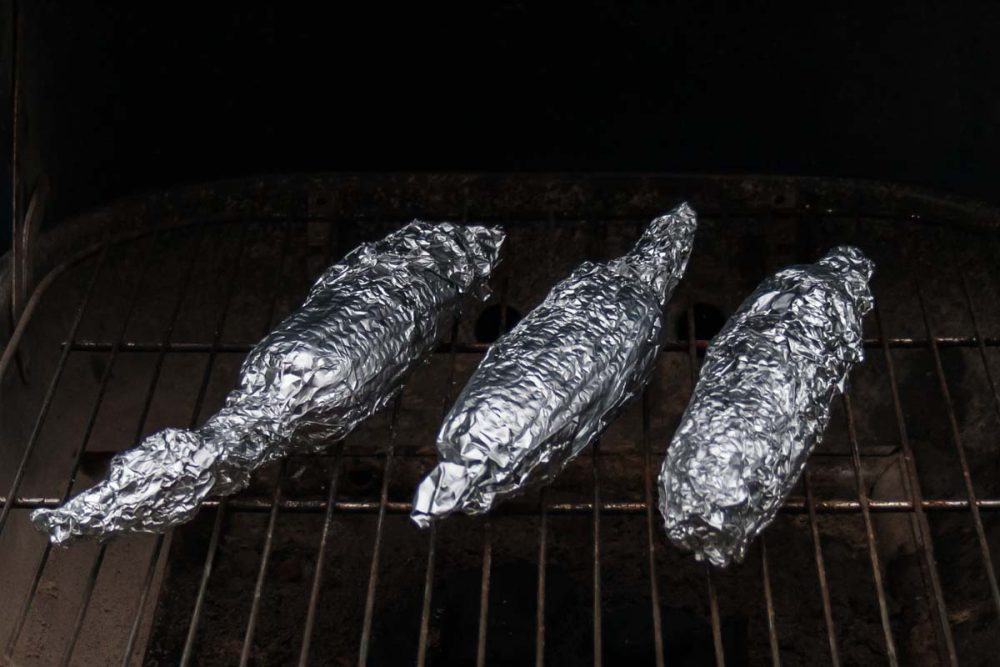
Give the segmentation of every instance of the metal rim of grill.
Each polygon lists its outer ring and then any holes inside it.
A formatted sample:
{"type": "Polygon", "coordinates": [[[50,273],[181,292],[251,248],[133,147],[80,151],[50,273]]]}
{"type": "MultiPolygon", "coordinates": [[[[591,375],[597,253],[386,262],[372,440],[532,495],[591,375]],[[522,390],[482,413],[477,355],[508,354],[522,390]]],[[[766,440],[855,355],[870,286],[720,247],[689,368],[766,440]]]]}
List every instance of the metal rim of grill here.
{"type": "MultiPolygon", "coordinates": [[[[115,379],[114,364],[128,355],[153,355],[153,376],[139,403],[137,436],[142,435],[164,361],[174,355],[194,355],[206,361],[200,380],[189,388],[195,398],[191,424],[207,416],[203,407],[218,357],[246,353],[257,339],[230,340],[224,334],[238,284],[228,280],[207,339],[183,340],[174,335],[179,312],[198,286],[186,270],[159,336],[129,337],[129,318],[145,297],[150,265],[163,245],[183,241],[204,253],[217,237],[235,238],[236,251],[219,257],[232,277],[248,264],[247,237],[254,226],[274,231],[280,239],[277,263],[267,268],[274,284],[261,335],[275,323],[291,249],[300,243],[334,261],[348,249],[337,231],[415,218],[489,221],[517,226],[565,223],[583,235],[585,244],[601,245],[601,225],[610,220],[639,224],[683,198],[692,199],[700,218],[722,226],[749,218],[766,229],[764,243],[782,241],[770,226],[796,230],[791,255],[815,253],[814,230],[820,223],[843,226],[864,237],[873,220],[897,229],[929,230],[995,249],[1000,216],[987,207],[900,187],[842,181],[770,177],[361,175],[335,175],[263,180],[190,189],[160,200],[137,198],[70,224],[77,245],[94,244],[61,265],[52,261],[0,361],[0,374],[7,397],[18,373],[14,359],[50,286],[75,275],[84,287],[59,342],[30,352],[57,359],[51,378],[35,379],[45,386],[28,436],[0,451],[15,454],[0,495],[0,539],[13,517],[21,521],[30,509],[59,505],[74,487],[101,403],[115,379]],[[75,355],[103,355],[107,359],[82,437],[67,477],[55,481],[58,494],[23,495],[25,471],[46,458],[36,445],[47,420],[61,419],[50,409],[68,361],[75,355]],[[77,335],[111,254],[122,248],[134,256],[132,280],[120,281],[123,321],[117,336],[98,340],[77,335]]],[[[907,515],[919,552],[939,660],[957,665],[962,648],[957,642],[929,517],[943,512],[966,515],[973,533],[968,545],[993,610],[993,628],[1000,613],[1000,599],[988,535],[1000,494],[977,494],[942,354],[954,349],[978,353],[996,414],[1000,418],[1000,401],[990,360],[1000,336],[984,329],[977,262],[955,262],[969,328],[938,335],[929,304],[927,277],[910,267],[919,318],[916,334],[895,335],[884,319],[876,272],[876,310],[870,318],[864,346],[879,356],[898,435],[896,450],[905,492],[893,498],[874,498],[861,473],[868,455],[856,432],[856,416],[867,408],[845,395],[841,405],[849,449],[844,455],[855,474],[854,497],[824,497],[814,489],[811,460],[801,492],[788,500],[781,513],[804,516],[812,551],[816,588],[821,604],[829,658],[837,665],[847,635],[834,616],[820,516],[852,515],[862,519],[869,566],[870,601],[881,628],[885,660],[898,664],[900,633],[887,597],[876,516],[907,515]],[[908,433],[895,356],[907,352],[925,354],[940,394],[926,405],[946,419],[962,495],[926,498],[916,462],[920,454],[908,433]]],[[[330,546],[339,539],[366,541],[371,552],[362,608],[358,609],[358,645],[345,651],[368,661],[378,598],[390,594],[379,581],[387,566],[383,535],[387,517],[410,511],[409,503],[391,494],[393,474],[400,461],[416,456],[426,468],[433,464],[433,453],[414,453],[396,439],[401,399],[390,407],[384,443],[375,453],[382,477],[367,498],[342,498],[337,494],[343,462],[352,455],[343,443],[330,448],[331,472],[323,497],[284,497],[289,464],[281,464],[272,494],[249,493],[205,504],[212,523],[180,659],[186,665],[211,638],[202,635],[203,613],[229,516],[267,513],[267,522],[253,585],[240,652],[241,665],[251,661],[261,607],[268,604],[269,562],[283,515],[316,515],[315,569],[304,591],[308,599],[296,656],[304,665],[316,644],[317,604],[334,572],[324,563],[330,546]],[[336,517],[353,514],[370,518],[369,532],[344,537],[332,529],[336,517]]],[[[583,456],[592,468],[591,485],[571,501],[547,499],[544,490],[536,506],[512,505],[481,521],[481,569],[475,651],[477,665],[489,662],[490,600],[497,520],[531,521],[536,530],[537,591],[533,610],[535,662],[542,665],[552,609],[547,605],[546,580],[553,516],[583,516],[591,521],[590,553],[592,658],[599,665],[605,650],[603,596],[608,595],[602,519],[620,515],[642,521],[645,540],[631,546],[645,555],[652,640],[650,660],[663,665],[670,648],[664,642],[662,555],[667,546],[655,507],[654,472],[667,441],[653,443],[649,418],[656,397],[650,388],[641,399],[641,436],[634,444],[636,498],[615,498],[602,485],[602,460],[620,455],[597,446],[583,456]]],[[[133,602],[134,618],[123,645],[109,648],[111,659],[139,660],[140,628],[154,611],[156,573],[169,556],[165,536],[150,536],[150,557],[140,565],[142,586],[133,602]]],[[[781,664],[778,601],[771,583],[778,567],[764,532],[740,572],[756,572],[771,661],[781,664]]],[[[706,340],[697,338],[694,299],[679,293],[672,305],[683,335],[664,342],[664,353],[687,360],[686,378],[671,378],[666,387],[689,392],[706,340]]],[[[419,665],[427,661],[435,622],[432,603],[441,572],[437,525],[427,533],[415,657],[419,665]]],[[[28,547],[40,554],[29,578],[18,585],[7,604],[17,610],[4,643],[4,656],[16,655],[52,551],[38,539],[28,547]]],[[[69,638],[58,654],[69,663],[84,627],[109,545],[100,546],[88,571],[79,572],[82,586],[69,638]]],[[[705,567],[701,574],[716,663],[725,663],[721,601],[728,595],[720,574],[705,567]]],[[[447,370],[439,406],[443,413],[458,389],[455,370],[457,355],[481,355],[489,345],[460,339],[457,321],[450,340],[437,351],[447,370]]],[[[516,237],[496,285],[502,328],[509,308],[508,294],[518,278],[516,237]]],[[[204,258],[191,251],[190,267],[204,258]]],[[[0,563],[12,555],[0,546],[0,563]]],[[[697,243],[691,266],[698,265],[697,243]]]]}

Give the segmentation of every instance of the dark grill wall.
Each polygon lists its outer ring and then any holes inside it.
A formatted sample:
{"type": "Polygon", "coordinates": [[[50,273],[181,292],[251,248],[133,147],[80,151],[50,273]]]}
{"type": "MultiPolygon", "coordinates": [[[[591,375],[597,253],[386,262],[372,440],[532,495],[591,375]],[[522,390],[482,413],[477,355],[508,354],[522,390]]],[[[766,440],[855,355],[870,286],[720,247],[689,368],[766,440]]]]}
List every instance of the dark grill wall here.
{"type": "MultiPolygon", "coordinates": [[[[28,187],[43,170],[54,183],[50,219],[58,219],[126,193],[185,182],[258,173],[329,170],[582,170],[737,171],[859,176],[916,181],[995,200],[992,178],[1000,167],[1000,93],[995,74],[1000,68],[1000,5],[992,3],[828,3],[769,3],[761,7],[723,3],[524,3],[330,3],[324,10],[293,2],[260,9],[237,3],[157,3],[21,0],[24,108],[22,155],[28,187]]],[[[5,104],[3,142],[9,139],[9,105],[5,104]]],[[[9,210],[3,206],[3,235],[9,235],[9,210]]]]}

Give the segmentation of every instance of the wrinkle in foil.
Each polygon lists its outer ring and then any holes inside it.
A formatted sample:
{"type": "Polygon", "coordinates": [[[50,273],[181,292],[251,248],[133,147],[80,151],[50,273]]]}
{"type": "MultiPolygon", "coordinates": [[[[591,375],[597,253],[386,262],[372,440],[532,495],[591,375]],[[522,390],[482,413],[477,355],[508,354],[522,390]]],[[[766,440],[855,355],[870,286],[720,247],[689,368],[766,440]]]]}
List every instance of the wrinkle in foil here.
{"type": "Polygon", "coordinates": [[[314,452],[347,435],[357,424],[383,407],[400,389],[404,378],[440,340],[466,293],[481,291],[498,260],[505,233],[499,228],[414,222],[377,242],[362,245],[327,270],[314,285],[304,303],[252,350],[241,367],[238,388],[228,395],[224,408],[196,430],[167,429],[149,436],[141,444],[114,457],[108,478],[58,508],[35,510],[30,519],[58,545],[79,536],[105,537],[129,531],[160,532],[192,518],[207,495],[228,495],[245,488],[254,469],[289,454],[314,452]]]}
{"type": "Polygon", "coordinates": [[[433,519],[459,511],[471,514],[487,513],[498,500],[555,477],[571,459],[601,435],[622,405],[640,391],[650,376],[659,349],[664,307],[685,270],[692,247],[696,224],[695,212],[685,203],[651,223],[633,249],[627,255],[606,263],[585,263],[553,288],[545,300],[491,347],[448,413],[436,439],[440,462],[417,487],[411,519],[423,528],[433,519]]]}
{"type": "Polygon", "coordinates": [[[868,283],[875,265],[855,248],[844,246],[835,248],[815,264],[792,266],[767,279],[746,299],[709,346],[694,393],[669,448],[660,473],[660,509],[670,541],[719,567],[743,560],[748,544],[770,523],[803,472],[809,454],[820,440],[829,420],[831,401],[845,386],[850,368],[863,360],[862,319],[874,306],[868,283]]]}

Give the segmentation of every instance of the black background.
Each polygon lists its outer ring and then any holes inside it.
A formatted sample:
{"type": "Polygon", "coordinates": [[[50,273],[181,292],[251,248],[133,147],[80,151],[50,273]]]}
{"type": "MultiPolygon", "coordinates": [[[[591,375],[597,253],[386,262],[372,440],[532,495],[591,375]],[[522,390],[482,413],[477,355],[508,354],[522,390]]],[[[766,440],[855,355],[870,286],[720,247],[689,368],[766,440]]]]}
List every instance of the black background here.
{"type": "Polygon", "coordinates": [[[317,170],[512,170],[722,172],[765,172],[864,177],[919,183],[993,200],[1000,158],[1000,3],[743,3],[519,2],[278,4],[67,2],[19,0],[23,97],[21,156],[28,187],[44,172],[54,187],[49,219],[62,218],[127,193],[222,177],[317,170]]]}

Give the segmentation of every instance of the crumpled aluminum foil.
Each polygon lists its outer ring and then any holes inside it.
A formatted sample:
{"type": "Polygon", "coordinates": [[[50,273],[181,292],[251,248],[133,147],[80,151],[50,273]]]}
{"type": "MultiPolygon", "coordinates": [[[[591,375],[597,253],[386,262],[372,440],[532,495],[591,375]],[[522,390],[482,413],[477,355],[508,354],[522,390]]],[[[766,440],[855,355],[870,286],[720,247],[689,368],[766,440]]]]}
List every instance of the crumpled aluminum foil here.
{"type": "Polygon", "coordinates": [[[868,284],[875,265],[858,250],[847,246],[835,248],[815,264],[788,267],[760,284],[733,315],[709,347],[694,393],[670,446],[660,474],[660,509],[670,541],[721,568],[743,559],[748,545],[772,520],[804,470],[809,453],[820,440],[829,419],[831,400],[844,389],[851,366],[863,360],[862,318],[874,307],[868,284]]]}
{"type": "Polygon", "coordinates": [[[432,519],[460,511],[470,514],[486,513],[500,499],[522,491],[527,485],[552,480],[567,463],[602,433],[621,406],[640,391],[650,376],[660,345],[663,308],[686,268],[696,228],[695,212],[685,203],[653,221],[629,254],[604,264],[585,263],[552,289],[544,301],[491,347],[446,417],[437,439],[440,462],[417,488],[411,518],[418,526],[427,527],[432,519]]]}
{"type": "Polygon", "coordinates": [[[252,350],[241,367],[239,388],[229,394],[224,408],[196,430],[167,429],[147,437],[140,445],[113,457],[108,478],[56,509],[37,509],[30,519],[58,545],[78,536],[106,537],[126,531],[160,532],[192,518],[207,495],[228,495],[245,488],[254,469],[290,453],[314,452],[347,435],[357,424],[386,405],[398,391],[406,374],[438,343],[466,293],[481,290],[498,261],[504,234],[500,228],[414,222],[376,243],[362,245],[323,273],[303,304],[252,350]]]}

